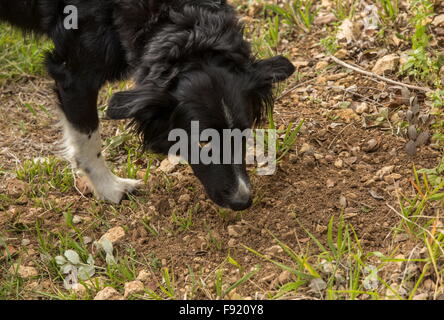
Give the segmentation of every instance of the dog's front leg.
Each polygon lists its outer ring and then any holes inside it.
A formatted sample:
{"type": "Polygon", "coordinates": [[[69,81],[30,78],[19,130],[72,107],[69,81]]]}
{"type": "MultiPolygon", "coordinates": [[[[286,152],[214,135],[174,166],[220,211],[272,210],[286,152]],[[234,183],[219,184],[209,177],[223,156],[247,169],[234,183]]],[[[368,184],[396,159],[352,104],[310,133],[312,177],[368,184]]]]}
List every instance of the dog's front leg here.
{"type": "Polygon", "coordinates": [[[125,194],[134,191],[140,182],[136,180],[119,178],[113,174],[107,166],[104,158],[101,152],[102,148],[100,133],[100,128],[97,110],[97,103],[98,89],[91,89],[95,87],[88,83],[87,79],[73,78],[73,82],[63,85],[57,81],[57,91],[59,96],[62,113],[62,123],[64,139],[64,150],[65,156],[72,164],[76,169],[81,171],[89,180],[97,197],[102,200],[106,200],[115,203],[120,203],[125,194]]]}

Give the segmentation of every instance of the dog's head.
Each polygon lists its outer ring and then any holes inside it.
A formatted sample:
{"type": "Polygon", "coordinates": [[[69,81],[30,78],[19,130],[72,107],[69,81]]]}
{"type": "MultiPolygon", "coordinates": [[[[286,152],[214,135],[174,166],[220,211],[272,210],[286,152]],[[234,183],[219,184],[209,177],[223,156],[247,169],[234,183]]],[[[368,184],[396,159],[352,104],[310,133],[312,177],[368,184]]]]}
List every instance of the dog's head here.
{"type": "Polygon", "coordinates": [[[181,157],[193,156],[193,152],[207,151],[210,143],[213,158],[220,158],[219,164],[187,158],[195,174],[202,183],[209,197],[218,205],[236,210],[248,209],[252,202],[249,179],[246,171],[245,160],[245,140],[237,146],[228,146],[232,156],[243,160],[227,163],[227,146],[223,146],[223,139],[218,140],[199,139],[191,136],[193,131],[192,124],[199,123],[199,133],[211,128],[222,136],[225,129],[246,129],[258,124],[272,104],[272,87],[274,83],[287,79],[296,69],[286,58],[280,56],[258,61],[252,57],[250,45],[243,38],[243,28],[230,6],[209,1],[207,6],[200,4],[188,3],[175,11],[170,11],[168,15],[170,22],[163,27],[143,46],[133,46],[139,48],[144,47],[142,56],[132,61],[136,71],[137,86],[134,90],[115,94],[109,103],[108,116],[113,119],[132,119],[143,140],[145,148],[158,153],[169,154],[176,141],[169,141],[169,136],[176,128],[188,133],[187,155],[180,153],[181,157]]]}
{"type": "Polygon", "coordinates": [[[245,138],[241,145],[226,147],[222,138],[218,141],[209,141],[199,135],[206,129],[214,129],[224,138],[223,131],[227,129],[244,131],[260,122],[272,102],[272,87],[273,83],[285,80],[294,72],[294,67],[286,58],[279,56],[253,63],[246,70],[236,70],[214,62],[190,64],[184,71],[177,75],[174,86],[160,87],[153,82],[140,85],[134,90],[115,94],[111,100],[108,110],[108,116],[113,119],[132,118],[143,139],[145,148],[158,153],[168,154],[176,141],[169,141],[169,136],[173,129],[181,129],[189,135],[186,154],[179,154],[190,163],[195,174],[202,183],[209,197],[218,205],[236,210],[244,210],[252,204],[249,179],[246,170],[245,161],[235,163],[234,158],[240,153],[243,160],[245,159],[245,138]],[[211,147],[210,154],[217,151],[220,162],[206,164],[199,158],[195,161],[190,161],[191,153],[211,147]],[[192,137],[192,122],[198,123],[199,138],[192,137]],[[223,159],[228,150],[233,162],[229,165],[223,159]]]}

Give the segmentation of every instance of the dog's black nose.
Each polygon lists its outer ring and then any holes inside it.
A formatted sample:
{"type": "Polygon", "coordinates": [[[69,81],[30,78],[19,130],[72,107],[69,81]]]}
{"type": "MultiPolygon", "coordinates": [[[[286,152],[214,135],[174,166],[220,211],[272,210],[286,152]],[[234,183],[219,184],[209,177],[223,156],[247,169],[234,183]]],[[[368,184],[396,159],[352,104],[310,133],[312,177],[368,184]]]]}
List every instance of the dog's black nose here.
{"type": "Polygon", "coordinates": [[[238,179],[238,186],[237,191],[231,198],[229,202],[229,206],[232,210],[239,211],[244,210],[248,208],[252,205],[252,200],[250,187],[248,182],[242,179],[238,179]]]}
{"type": "Polygon", "coordinates": [[[233,199],[229,204],[230,209],[234,210],[235,211],[240,211],[248,209],[252,204],[252,200],[251,196],[249,196],[244,199],[233,199]]]}

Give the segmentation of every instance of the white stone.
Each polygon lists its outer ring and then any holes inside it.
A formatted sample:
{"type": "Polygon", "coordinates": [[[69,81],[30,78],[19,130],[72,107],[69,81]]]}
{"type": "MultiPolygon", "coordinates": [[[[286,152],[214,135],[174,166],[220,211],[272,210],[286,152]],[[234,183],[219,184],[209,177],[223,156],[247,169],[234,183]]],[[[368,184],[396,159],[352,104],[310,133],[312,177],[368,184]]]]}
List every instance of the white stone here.
{"type": "Polygon", "coordinates": [[[125,284],[124,288],[125,288],[124,298],[126,298],[131,295],[144,292],[144,285],[141,280],[138,280],[126,283],[125,284]]]}
{"type": "Polygon", "coordinates": [[[119,294],[117,290],[111,287],[107,287],[102,290],[98,292],[94,299],[95,300],[123,300],[123,297],[119,294]]]}
{"type": "Polygon", "coordinates": [[[101,239],[105,238],[109,240],[113,244],[118,242],[120,240],[125,236],[125,232],[123,228],[119,226],[120,227],[115,227],[107,231],[101,238],[101,239]]]}
{"type": "Polygon", "coordinates": [[[38,270],[33,267],[29,267],[21,265],[14,264],[10,267],[9,271],[11,274],[15,274],[16,273],[22,278],[26,279],[38,276],[38,270]]]}
{"type": "Polygon", "coordinates": [[[391,54],[383,57],[378,60],[372,70],[372,72],[376,73],[378,75],[383,75],[386,73],[391,72],[395,72],[397,69],[399,65],[400,61],[400,57],[396,54],[391,54]]]}

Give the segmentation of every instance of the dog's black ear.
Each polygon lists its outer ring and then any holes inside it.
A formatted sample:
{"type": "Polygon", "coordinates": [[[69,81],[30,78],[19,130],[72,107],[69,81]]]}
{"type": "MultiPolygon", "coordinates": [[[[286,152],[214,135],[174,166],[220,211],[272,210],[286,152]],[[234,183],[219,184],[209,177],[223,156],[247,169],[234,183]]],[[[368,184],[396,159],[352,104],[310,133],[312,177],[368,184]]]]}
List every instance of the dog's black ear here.
{"type": "Polygon", "coordinates": [[[268,84],[280,82],[285,80],[293,74],[296,70],[293,64],[286,58],[282,56],[277,56],[267,59],[258,61],[254,65],[254,70],[258,78],[265,83],[269,83],[268,84]]]}
{"type": "Polygon", "coordinates": [[[107,111],[107,116],[111,119],[126,119],[134,117],[136,113],[142,109],[146,106],[146,102],[142,94],[139,90],[133,90],[131,91],[119,92],[113,95],[109,103],[107,111]]]}
{"type": "Polygon", "coordinates": [[[283,81],[292,75],[296,70],[292,63],[286,58],[282,56],[277,56],[267,59],[258,61],[253,64],[252,78],[250,82],[250,96],[253,101],[253,122],[257,124],[262,122],[266,117],[268,110],[273,110],[273,99],[272,84],[283,81]]]}
{"type": "Polygon", "coordinates": [[[107,116],[112,119],[123,119],[134,118],[139,112],[147,111],[152,108],[171,107],[173,104],[173,98],[163,90],[150,87],[150,88],[143,87],[129,91],[119,92],[113,95],[109,103],[107,111],[107,116]]]}

